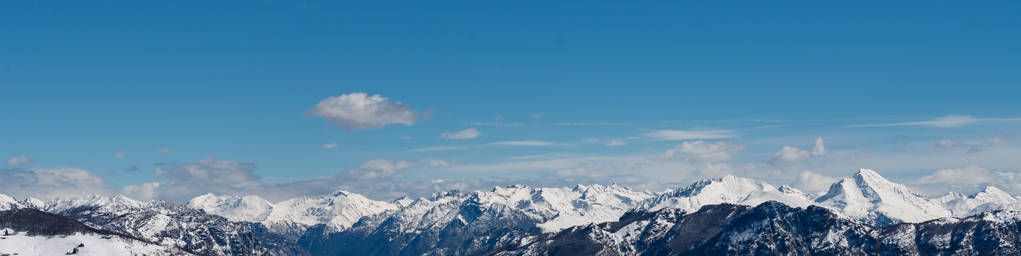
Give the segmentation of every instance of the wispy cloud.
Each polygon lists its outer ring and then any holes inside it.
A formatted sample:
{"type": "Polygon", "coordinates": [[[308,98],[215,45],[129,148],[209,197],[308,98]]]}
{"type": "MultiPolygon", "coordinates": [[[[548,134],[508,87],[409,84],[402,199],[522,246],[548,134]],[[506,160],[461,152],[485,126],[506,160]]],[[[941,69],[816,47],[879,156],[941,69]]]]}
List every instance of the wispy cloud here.
{"type": "Polygon", "coordinates": [[[482,133],[477,130],[478,129],[472,128],[467,129],[455,132],[446,132],[441,134],[441,138],[445,139],[454,140],[458,140],[471,139],[479,137],[482,133]]]}
{"type": "Polygon", "coordinates": [[[32,161],[25,155],[21,155],[19,156],[13,156],[8,159],[5,164],[8,166],[27,165],[31,163],[32,161]]]}
{"type": "Polygon", "coordinates": [[[479,121],[465,122],[466,125],[477,126],[506,127],[536,127],[559,126],[624,126],[635,125],[634,123],[618,122],[607,122],[603,121],[589,122],[566,122],[544,123],[532,123],[510,122],[502,122],[498,119],[494,119],[497,121],[479,121]]]}
{"type": "Polygon", "coordinates": [[[977,118],[967,115],[950,115],[942,117],[929,120],[921,121],[902,122],[890,123],[864,124],[860,124],[845,126],[846,128],[867,127],[889,127],[912,126],[926,126],[944,128],[959,127],[980,122],[991,121],[1021,121],[1021,118],[977,118]]]}
{"type": "Polygon", "coordinates": [[[545,146],[555,146],[564,145],[566,144],[551,142],[544,141],[528,140],[521,140],[517,141],[503,141],[488,143],[484,145],[497,146],[526,146],[530,147],[545,146]]]}
{"type": "Polygon", "coordinates": [[[406,153],[425,152],[450,151],[455,150],[461,150],[497,146],[527,147],[565,146],[570,144],[545,141],[531,140],[518,140],[516,141],[501,141],[475,145],[465,145],[443,146],[436,146],[416,148],[405,151],[406,153]]]}
{"type": "Polygon", "coordinates": [[[176,151],[172,148],[166,147],[158,147],[154,149],[157,152],[162,154],[166,154],[176,151]]]}
{"type": "Polygon", "coordinates": [[[434,146],[430,147],[426,147],[416,148],[410,150],[404,151],[409,153],[418,152],[431,152],[444,151],[459,150],[471,148],[471,146],[434,146]]]}
{"type": "Polygon", "coordinates": [[[662,140],[691,140],[718,139],[731,138],[736,136],[732,130],[722,130],[718,129],[716,130],[659,130],[644,134],[647,136],[653,137],[662,140]]]}
{"type": "Polygon", "coordinates": [[[681,155],[686,155],[688,160],[694,162],[698,163],[723,161],[731,159],[738,155],[745,147],[745,145],[731,142],[720,142],[712,143],[699,140],[692,142],[683,142],[682,144],[667,150],[658,156],[658,159],[663,160],[671,159],[681,155]]]}
{"type": "Polygon", "coordinates": [[[324,149],[328,150],[336,148],[339,145],[335,142],[332,143],[326,144],[325,144],[320,147],[323,149],[324,149]]]}
{"type": "Polygon", "coordinates": [[[624,141],[620,140],[614,139],[605,144],[605,146],[611,146],[609,147],[618,146],[622,146],[627,144],[624,141]]]}

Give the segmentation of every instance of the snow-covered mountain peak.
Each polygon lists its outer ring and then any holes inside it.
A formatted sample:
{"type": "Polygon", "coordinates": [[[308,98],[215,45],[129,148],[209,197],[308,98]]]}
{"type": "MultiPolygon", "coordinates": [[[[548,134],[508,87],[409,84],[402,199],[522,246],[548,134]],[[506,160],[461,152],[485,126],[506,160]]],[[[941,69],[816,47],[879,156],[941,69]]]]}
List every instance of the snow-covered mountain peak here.
{"type": "Polygon", "coordinates": [[[998,188],[988,185],[985,189],[972,195],[966,196],[960,193],[955,192],[951,192],[944,196],[933,200],[942,204],[945,209],[951,211],[952,216],[959,217],[967,216],[982,212],[1009,209],[1021,209],[1021,200],[998,188]]]}
{"type": "Polygon", "coordinates": [[[37,209],[40,209],[45,208],[46,204],[43,200],[33,197],[27,197],[21,201],[21,204],[25,205],[25,206],[37,209]]]}
{"type": "Polygon", "coordinates": [[[816,199],[815,202],[827,207],[835,209],[851,217],[866,220],[875,221],[875,224],[886,224],[898,222],[916,222],[943,217],[951,216],[951,212],[941,206],[939,202],[927,199],[912,191],[904,185],[892,182],[884,178],[874,171],[869,169],[862,169],[850,177],[842,178],[832,185],[826,194],[816,199]]]}
{"type": "Polygon", "coordinates": [[[338,190],[331,194],[312,197],[303,197],[286,200],[274,204],[271,213],[264,219],[271,227],[283,225],[299,224],[309,226],[319,224],[325,224],[333,230],[342,230],[347,228],[362,217],[377,214],[389,210],[396,210],[398,205],[388,202],[371,200],[359,194],[338,190]]]}
{"type": "Polygon", "coordinates": [[[330,231],[339,231],[347,228],[362,217],[381,213],[385,211],[397,209],[397,205],[393,203],[372,200],[358,194],[342,190],[338,190],[329,194],[311,197],[299,197],[273,203],[258,196],[218,196],[212,193],[195,197],[189,201],[188,208],[201,209],[208,213],[222,216],[234,221],[239,221],[263,223],[273,231],[292,236],[300,236],[307,227],[319,224],[326,224],[330,231]]]}
{"type": "Polygon", "coordinates": [[[988,186],[982,191],[977,193],[971,197],[975,199],[1003,204],[1012,204],[1018,202],[1018,199],[1011,195],[1007,192],[1002,190],[997,187],[992,186],[988,186]]]}
{"type": "Polygon", "coordinates": [[[0,194],[0,210],[8,210],[16,208],[18,208],[19,204],[18,201],[11,197],[4,194],[0,194]]]}
{"type": "Polygon", "coordinates": [[[330,195],[334,197],[348,197],[354,195],[356,195],[361,196],[361,195],[344,190],[339,189],[334,191],[333,191],[330,195]]]}
{"type": "Polygon", "coordinates": [[[70,199],[54,199],[45,204],[46,211],[51,212],[58,212],[70,209],[82,207],[93,207],[105,212],[120,213],[125,213],[134,209],[142,208],[152,203],[135,200],[122,195],[117,195],[112,197],[108,197],[97,195],[90,195],[88,196],[70,199]]]}
{"type": "Polygon", "coordinates": [[[852,176],[858,179],[873,180],[884,182],[890,182],[887,180],[874,170],[865,168],[861,168],[852,176]]]}
{"type": "Polygon", "coordinates": [[[265,220],[274,208],[272,203],[258,196],[218,196],[212,193],[208,193],[196,197],[190,200],[188,204],[189,208],[202,209],[208,213],[222,216],[233,221],[238,221],[259,222],[265,220]]]}

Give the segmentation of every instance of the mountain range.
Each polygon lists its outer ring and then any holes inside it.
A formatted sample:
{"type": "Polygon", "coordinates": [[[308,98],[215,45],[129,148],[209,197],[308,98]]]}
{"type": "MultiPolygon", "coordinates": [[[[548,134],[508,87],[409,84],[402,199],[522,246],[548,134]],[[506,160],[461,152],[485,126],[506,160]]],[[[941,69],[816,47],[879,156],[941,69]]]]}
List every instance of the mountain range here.
{"type": "Polygon", "coordinates": [[[182,251],[214,255],[548,255],[781,254],[889,254],[971,253],[1010,254],[1012,248],[1021,248],[1019,229],[1021,204],[1017,198],[993,186],[972,195],[954,193],[928,199],[865,168],[851,175],[836,181],[821,195],[810,195],[789,186],[775,186],[756,180],[733,176],[703,180],[681,188],[658,192],[638,191],[619,185],[582,185],[554,188],[515,185],[484,191],[443,191],[428,197],[376,201],[348,191],[272,202],[253,195],[202,195],[192,199],[185,205],[160,201],[139,201],[120,196],[108,197],[96,196],[45,201],[31,198],[19,200],[0,194],[0,212],[36,210],[139,241],[182,251]]]}

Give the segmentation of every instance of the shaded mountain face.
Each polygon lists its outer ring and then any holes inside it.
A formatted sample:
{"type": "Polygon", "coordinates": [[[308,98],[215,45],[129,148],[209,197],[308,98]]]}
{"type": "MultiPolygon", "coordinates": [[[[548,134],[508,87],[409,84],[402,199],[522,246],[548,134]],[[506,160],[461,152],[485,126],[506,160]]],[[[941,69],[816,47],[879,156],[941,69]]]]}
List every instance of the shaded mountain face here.
{"type": "Polygon", "coordinates": [[[113,235],[124,236],[124,235],[109,231],[100,230],[92,228],[73,219],[68,218],[34,209],[13,209],[15,210],[0,211],[0,228],[4,228],[21,232],[25,232],[29,235],[38,235],[47,236],[64,235],[78,233],[92,233],[104,235],[113,235]]]}
{"type": "Polygon", "coordinates": [[[269,232],[265,227],[258,223],[232,222],[225,218],[175,204],[159,201],[141,202],[119,196],[110,198],[93,196],[74,200],[57,200],[47,205],[46,211],[79,221],[93,228],[117,232],[160,244],[175,246],[203,254],[218,255],[307,255],[304,249],[280,235],[269,232]]]}
{"type": "Polygon", "coordinates": [[[840,218],[829,210],[819,207],[795,208],[771,200],[756,207],[725,204],[706,206],[695,212],[687,214],[677,209],[665,209],[654,211],[636,210],[624,215],[619,221],[578,227],[552,234],[545,234],[523,239],[519,247],[489,253],[493,255],[765,255],[786,254],[809,255],[860,255],[869,251],[870,246],[874,249],[873,228],[850,220],[840,218]]]}
{"type": "Polygon", "coordinates": [[[675,209],[664,209],[652,212],[643,210],[630,211],[618,221],[577,227],[554,233],[537,235],[521,239],[518,245],[487,253],[487,255],[876,255],[1021,255],[1021,211],[1000,211],[984,213],[961,219],[949,218],[917,223],[908,223],[878,227],[854,220],[841,217],[822,207],[794,208],[778,202],[767,202],[755,207],[725,204],[706,206],[695,212],[686,214],[675,209]]]}
{"type": "Polygon", "coordinates": [[[542,232],[537,226],[539,221],[520,210],[506,205],[485,205],[477,195],[458,193],[444,193],[431,199],[422,199],[412,204],[404,211],[385,216],[378,216],[363,219],[350,228],[342,232],[334,233],[325,232],[325,225],[319,225],[308,230],[299,243],[314,255],[471,255],[507,246],[517,238],[542,232]]]}
{"type": "Polygon", "coordinates": [[[30,208],[0,211],[0,254],[7,255],[26,255],[70,252],[76,249],[86,252],[78,245],[84,245],[87,240],[90,249],[98,247],[95,251],[107,254],[126,255],[134,253],[150,255],[192,255],[194,253],[174,246],[160,245],[120,233],[92,228],[76,220],[30,208]]]}

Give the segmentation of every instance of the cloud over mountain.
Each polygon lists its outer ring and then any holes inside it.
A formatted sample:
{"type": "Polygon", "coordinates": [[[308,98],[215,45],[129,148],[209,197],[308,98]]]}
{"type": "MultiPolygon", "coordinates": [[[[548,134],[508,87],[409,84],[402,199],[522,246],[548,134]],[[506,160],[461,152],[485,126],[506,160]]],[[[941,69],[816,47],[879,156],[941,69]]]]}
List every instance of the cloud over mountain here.
{"type": "Polygon", "coordinates": [[[105,182],[102,178],[91,172],[82,169],[63,167],[58,168],[0,169],[0,194],[37,197],[46,199],[59,197],[64,198],[70,198],[93,194],[103,195],[108,192],[105,182]]]}

